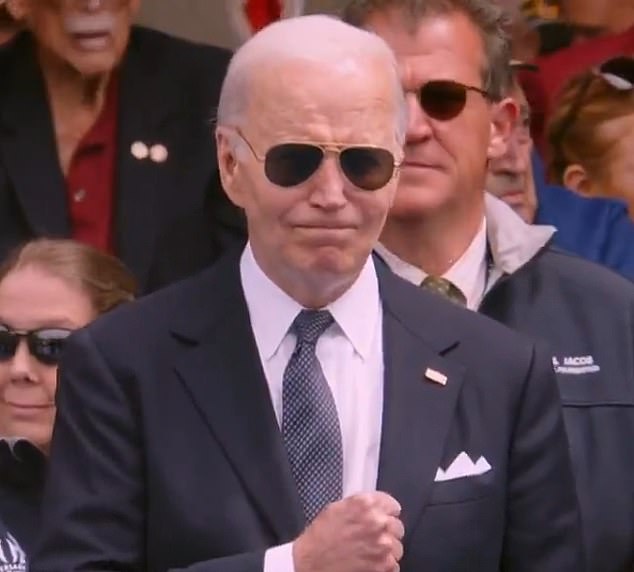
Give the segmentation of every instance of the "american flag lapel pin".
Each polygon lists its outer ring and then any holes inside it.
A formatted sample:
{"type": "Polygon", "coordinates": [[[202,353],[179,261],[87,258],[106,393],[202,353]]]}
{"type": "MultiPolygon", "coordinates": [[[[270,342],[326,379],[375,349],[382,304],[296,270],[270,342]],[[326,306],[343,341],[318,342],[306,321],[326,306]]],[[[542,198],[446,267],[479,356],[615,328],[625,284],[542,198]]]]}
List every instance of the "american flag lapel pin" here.
{"type": "Polygon", "coordinates": [[[444,386],[446,385],[448,380],[446,375],[438,371],[431,368],[427,368],[424,375],[425,379],[431,382],[444,386]]]}

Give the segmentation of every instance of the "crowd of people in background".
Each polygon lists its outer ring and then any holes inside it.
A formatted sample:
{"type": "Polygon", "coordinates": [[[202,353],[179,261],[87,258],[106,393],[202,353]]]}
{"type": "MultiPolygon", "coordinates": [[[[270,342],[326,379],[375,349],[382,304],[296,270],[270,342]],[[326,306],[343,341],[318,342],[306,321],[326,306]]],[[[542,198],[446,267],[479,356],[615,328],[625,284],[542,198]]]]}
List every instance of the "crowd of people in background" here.
{"type": "Polygon", "coordinates": [[[634,145],[634,3],[615,0],[346,0],[337,16],[290,17],[266,26],[235,51],[195,43],[135,24],[142,0],[0,0],[0,572],[116,572],[384,572],[452,569],[456,572],[634,572],[634,145]]]}

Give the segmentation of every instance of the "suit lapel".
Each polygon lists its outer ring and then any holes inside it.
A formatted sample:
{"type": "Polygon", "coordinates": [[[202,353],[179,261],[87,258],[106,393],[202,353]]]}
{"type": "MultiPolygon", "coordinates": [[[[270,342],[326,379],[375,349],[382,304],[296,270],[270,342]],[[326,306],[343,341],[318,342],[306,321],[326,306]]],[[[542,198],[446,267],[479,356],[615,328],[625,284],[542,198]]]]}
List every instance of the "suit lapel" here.
{"type": "Polygon", "coordinates": [[[0,153],[20,205],[33,234],[49,236],[70,236],[70,230],[65,183],[59,163],[55,138],[52,128],[52,121],[46,95],[46,90],[33,49],[30,36],[24,33],[10,49],[18,51],[15,58],[16,65],[11,73],[12,77],[4,78],[13,85],[5,93],[0,116],[0,153]]]}
{"type": "MultiPolygon", "coordinates": [[[[237,259],[228,265],[226,259],[213,269],[216,280],[210,281],[205,296],[214,290],[214,306],[222,309],[196,345],[184,353],[176,365],[176,371],[206,422],[211,432],[221,445],[258,511],[269,524],[280,543],[290,541],[300,533],[305,523],[299,499],[291,474],[250,323],[247,309],[239,279],[237,259]]],[[[193,309],[200,315],[200,305],[193,309]]],[[[186,314],[182,318],[198,319],[186,314]]]]}
{"type": "Polygon", "coordinates": [[[381,280],[384,309],[384,335],[385,381],[382,437],[377,488],[393,495],[402,505],[402,517],[406,531],[412,529],[428,499],[443,453],[464,376],[463,368],[442,355],[458,344],[456,336],[444,330],[444,324],[436,319],[435,301],[430,298],[427,309],[422,312],[412,309],[424,307],[421,296],[414,297],[410,288],[399,293],[403,285],[394,283],[395,278],[384,275],[381,280]],[[439,372],[447,377],[446,385],[433,380],[434,372],[439,372]]]}

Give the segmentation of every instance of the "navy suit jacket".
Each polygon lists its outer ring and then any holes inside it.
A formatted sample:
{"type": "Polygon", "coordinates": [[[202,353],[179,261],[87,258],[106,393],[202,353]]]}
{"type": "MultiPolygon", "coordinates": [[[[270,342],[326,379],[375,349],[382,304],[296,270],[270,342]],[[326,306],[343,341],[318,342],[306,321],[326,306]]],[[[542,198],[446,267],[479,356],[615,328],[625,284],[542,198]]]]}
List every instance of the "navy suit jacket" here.
{"type": "MultiPolygon", "coordinates": [[[[206,253],[207,260],[213,260],[224,247],[225,236],[242,235],[244,227],[240,211],[229,203],[219,183],[212,123],[222,83],[231,53],[223,49],[190,43],[158,32],[136,27],[132,31],[129,44],[119,70],[119,108],[113,220],[114,251],[135,274],[143,291],[147,291],[152,267],[180,265],[179,254],[197,247],[195,242],[187,241],[178,253],[164,246],[171,241],[170,228],[201,211],[208,212],[206,230],[212,251],[206,253]],[[136,159],[131,152],[131,144],[138,141],[165,146],[170,154],[164,163],[136,159]]],[[[52,120],[43,79],[34,51],[33,39],[26,31],[0,52],[0,259],[15,245],[38,236],[70,237],[71,231],[66,185],[59,163],[52,120]]]]}
{"type": "MultiPolygon", "coordinates": [[[[108,314],[72,337],[61,365],[57,419],[52,446],[49,478],[42,511],[42,533],[31,572],[123,571],[261,572],[266,548],[295,539],[305,525],[256,346],[240,282],[238,254],[230,254],[203,273],[108,314]]],[[[385,387],[378,488],[391,494],[402,504],[405,529],[403,572],[577,572],[583,570],[578,510],[558,394],[550,357],[526,339],[487,318],[456,307],[401,280],[377,263],[384,318],[385,387]],[[487,460],[493,469],[477,476],[434,482],[439,467],[445,470],[460,453],[487,460]],[[426,379],[427,367],[447,375],[446,386],[426,379]]]]}

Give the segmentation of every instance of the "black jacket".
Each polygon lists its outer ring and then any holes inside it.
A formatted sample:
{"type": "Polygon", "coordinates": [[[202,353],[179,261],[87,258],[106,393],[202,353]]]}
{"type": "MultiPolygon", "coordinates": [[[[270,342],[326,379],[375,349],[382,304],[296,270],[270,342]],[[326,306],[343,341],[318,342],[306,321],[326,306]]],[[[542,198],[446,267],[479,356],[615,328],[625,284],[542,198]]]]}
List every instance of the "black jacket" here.
{"type": "MultiPolygon", "coordinates": [[[[178,264],[179,260],[163,260],[174,252],[156,243],[161,236],[163,245],[169,244],[169,229],[178,222],[202,211],[207,212],[208,232],[215,248],[222,248],[224,234],[243,233],[240,211],[230,204],[219,184],[212,120],[230,55],[225,49],[194,44],[143,28],[134,28],[119,73],[119,107],[114,216],[115,251],[134,272],[145,292],[148,288],[148,276],[152,266],[178,264]],[[136,159],[131,152],[132,144],[139,141],[150,145],[163,144],[170,153],[164,163],[136,159]]],[[[0,259],[14,245],[37,236],[71,236],[65,183],[57,155],[51,116],[42,76],[34,52],[34,41],[27,32],[0,51],[0,259]]],[[[185,252],[197,245],[188,243],[183,245],[185,252]]]]}
{"type": "MultiPolygon", "coordinates": [[[[506,204],[487,194],[485,202],[490,264],[489,280],[492,284],[479,306],[479,312],[531,337],[547,342],[558,383],[571,452],[581,513],[588,572],[632,572],[634,568],[634,284],[606,268],[550,247],[555,228],[525,224],[506,204]]],[[[395,271],[400,272],[398,263],[391,262],[395,271]]]]}
{"type": "Polygon", "coordinates": [[[546,247],[512,275],[502,277],[483,300],[479,311],[516,330],[547,341],[553,352],[553,365],[557,375],[571,451],[583,523],[584,540],[588,561],[588,572],[631,572],[634,566],[634,285],[620,276],[595,264],[546,247]]]}
{"type": "Polygon", "coordinates": [[[25,561],[24,552],[30,554],[39,529],[41,500],[46,472],[46,460],[43,454],[29,442],[22,440],[15,441],[0,439],[0,572],[5,572],[5,565],[7,572],[17,572],[25,569],[18,566],[25,561]]]}

